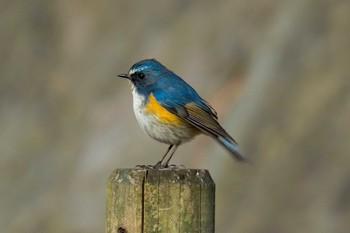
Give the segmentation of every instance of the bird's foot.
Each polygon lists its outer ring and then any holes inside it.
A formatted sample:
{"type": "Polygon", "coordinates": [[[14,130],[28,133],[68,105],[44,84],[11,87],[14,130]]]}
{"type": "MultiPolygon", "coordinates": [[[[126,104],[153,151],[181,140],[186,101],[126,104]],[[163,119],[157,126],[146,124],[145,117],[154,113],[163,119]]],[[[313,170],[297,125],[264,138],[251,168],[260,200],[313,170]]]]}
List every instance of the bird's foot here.
{"type": "Polygon", "coordinates": [[[161,169],[168,168],[164,165],[160,163],[162,162],[161,161],[157,162],[154,166],[153,164],[153,169],[161,169]]]}
{"type": "Polygon", "coordinates": [[[153,165],[136,165],[136,168],[143,169],[167,169],[174,170],[181,169],[185,169],[185,166],[184,165],[180,165],[170,164],[172,165],[165,164],[161,164],[159,161],[157,164],[153,165]]]}
{"type": "Polygon", "coordinates": [[[157,164],[153,165],[136,165],[136,168],[143,169],[164,169],[169,167],[165,165],[160,163],[159,161],[157,164]]]}
{"type": "Polygon", "coordinates": [[[152,165],[136,165],[136,168],[143,169],[154,169],[154,166],[152,165]]]}

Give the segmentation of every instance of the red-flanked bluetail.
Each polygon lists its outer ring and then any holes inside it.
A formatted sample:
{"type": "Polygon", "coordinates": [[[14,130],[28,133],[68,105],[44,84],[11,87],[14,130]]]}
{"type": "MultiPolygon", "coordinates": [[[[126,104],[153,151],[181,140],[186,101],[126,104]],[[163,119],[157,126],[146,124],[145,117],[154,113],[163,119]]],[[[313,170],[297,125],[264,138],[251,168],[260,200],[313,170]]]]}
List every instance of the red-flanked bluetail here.
{"type": "Polygon", "coordinates": [[[201,98],[194,89],[181,78],[169,70],[155,59],[147,59],[136,63],[129,70],[127,74],[118,74],[119,77],[128,79],[132,83],[133,104],[134,112],[137,120],[141,128],[152,138],[160,142],[170,145],[167,151],[160,161],[154,167],[168,167],[170,159],[181,144],[190,140],[200,133],[203,133],[213,138],[223,146],[239,161],[245,161],[245,159],[239,151],[235,140],[219,125],[216,111],[210,106],[208,102],[201,98]],[[169,153],[168,159],[163,163],[164,160],[169,153]]]}

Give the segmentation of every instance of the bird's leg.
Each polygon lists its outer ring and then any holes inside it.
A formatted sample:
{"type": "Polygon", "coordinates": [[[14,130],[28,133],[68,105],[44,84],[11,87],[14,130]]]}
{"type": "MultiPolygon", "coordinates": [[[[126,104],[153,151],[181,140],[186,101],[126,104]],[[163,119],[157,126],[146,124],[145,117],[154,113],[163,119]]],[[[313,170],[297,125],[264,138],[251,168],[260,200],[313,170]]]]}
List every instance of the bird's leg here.
{"type": "Polygon", "coordinates": [[[170,145],[168,148],[168,149],[160,161],[157,162],[155,166],[154,164],[154,167],[161,167],[162,165],[162,163],[166,156],[172,148],[174,145],[170,145]]]}
{"type": "Polygon", "coordinates": [[[170,161],[175,152],[180,145],[181,144],[176,144],[172,152],[167,160],[164,165],[165,168],[167,168],[170,161]]]}

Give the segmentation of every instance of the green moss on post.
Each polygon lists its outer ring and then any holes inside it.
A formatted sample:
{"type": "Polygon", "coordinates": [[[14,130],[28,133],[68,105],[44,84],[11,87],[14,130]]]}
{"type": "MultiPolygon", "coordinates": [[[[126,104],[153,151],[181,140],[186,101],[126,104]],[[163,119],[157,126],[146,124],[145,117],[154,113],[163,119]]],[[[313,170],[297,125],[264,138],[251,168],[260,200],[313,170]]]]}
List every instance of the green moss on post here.
{"type": "Polygon", "coordinates": [[[215,184],[207,170],[185,169],[178,169],[174,170],[170,169],[117,169],[111,175],[108,181],[107,188],[107,218],[106,233],[144,233],[159,232],[170,233],[175,232],[208,233],[212,233],[216,230],[214,224],[215,218],[215,184]]]}

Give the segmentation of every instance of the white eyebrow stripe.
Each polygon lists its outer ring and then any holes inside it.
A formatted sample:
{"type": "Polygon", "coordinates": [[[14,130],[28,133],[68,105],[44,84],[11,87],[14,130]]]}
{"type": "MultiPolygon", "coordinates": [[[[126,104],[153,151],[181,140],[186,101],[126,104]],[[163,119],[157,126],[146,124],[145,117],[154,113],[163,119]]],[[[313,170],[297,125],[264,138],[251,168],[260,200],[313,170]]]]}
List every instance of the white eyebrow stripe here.
{"type": "Polygon", "coordinates": [[[136,72],[133,68],[132,70],[129,70],[129,74],[134,74],[136,72]]]}
{"type": "Polygon", "coordinates": [[[129,70],[129,74],[133,74],[137,72],[140,72],[144,70],[146,70],[151,66],[142,66],[142,67],[131,69],[129,70]]]}

